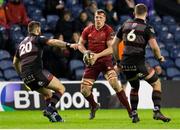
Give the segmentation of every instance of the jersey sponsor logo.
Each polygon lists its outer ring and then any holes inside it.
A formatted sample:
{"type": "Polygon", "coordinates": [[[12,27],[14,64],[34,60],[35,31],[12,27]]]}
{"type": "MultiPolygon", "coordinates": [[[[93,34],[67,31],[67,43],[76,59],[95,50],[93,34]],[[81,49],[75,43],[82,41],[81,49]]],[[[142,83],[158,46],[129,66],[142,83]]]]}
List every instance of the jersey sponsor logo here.
{"type": "Polygon", "coordinates": [[[40,86],[44,86],[45,83],[42,81],[38,81],[38,85],[40,86]]]}
{"type": "Polygon", "coordinates": [[[135,28],[138,24],[137,23],[133,23],[132,26],[132,28],[135,28]]]}

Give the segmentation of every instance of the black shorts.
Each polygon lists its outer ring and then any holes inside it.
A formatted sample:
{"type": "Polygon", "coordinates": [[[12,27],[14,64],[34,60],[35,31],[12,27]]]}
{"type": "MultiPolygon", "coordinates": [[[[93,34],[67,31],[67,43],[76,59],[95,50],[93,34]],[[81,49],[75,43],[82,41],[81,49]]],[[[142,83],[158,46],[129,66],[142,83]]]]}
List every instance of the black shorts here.
{"type": "Polygon", "coordinates": [[[149,68],[150,70],[149,66],[148,66],[145,64],[140,64],[136,65],[123,65],[124,67],[123,72],[126,76],[127,80],[130,80],[134,78],[134,77],[138,77],[138,79],[142,79],[146,77],[148,74],[149,76],[149,68]]]}
{"type": "Polygon", "coordinates": [[[52,79],[53,79],[53,75],[49,72],[45,70],[41,70],[34,73],[23,73],[22,75],[22,79],[27,86],[31,88],[31,90],[38,90],[38,89],[43,87],[47,87],[52,79]]]}

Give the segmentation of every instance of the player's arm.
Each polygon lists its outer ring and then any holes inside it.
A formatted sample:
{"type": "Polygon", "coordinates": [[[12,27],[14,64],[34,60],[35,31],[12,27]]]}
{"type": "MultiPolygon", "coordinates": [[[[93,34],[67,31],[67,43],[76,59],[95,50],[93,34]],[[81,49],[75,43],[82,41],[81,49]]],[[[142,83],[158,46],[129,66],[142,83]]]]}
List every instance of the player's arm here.
{"type": "Polygon", "coordinates": [[[84,54],[87,50],[86,49],[84,45],[86,42],[87,41],[83,39],[82,36],[81,36],[78,43],[78,50],[82,53],[84,54]]]}
{"type": "Polygon", "coordinates": [[[60,48],[71,47],[71,44],[67,42],[61,40],[55,39],[50,39],[46,41],[46,45],[47,44],[50,46],[54,46],[60,48]]]}
{"type": "Polygon", "coordinates": [[[148,41],[149,44],[154,54],[154,55],[156,58],[157,59],[161,62],[163,62],[165,60],[163,56],[162,57],[161,52],[156,40],[155,36],[155,32],[153,28],[154,27],[148,26],[146,29],[146,33],[148,37],[149,40],[148,41]]]}
{"type": "Polygon", "coordinates": [[[120,44],[121,39],[116,36],[112,39],[114,40],[109,40],[107,43],[108,48],[101,52],[97,54],[97,56],[95,58],[97,57],[97,59],[101,57],[106,56],[112,54],[113,54],[115,61],[118,61],[119,60],[118,47],[119,42],[120,44]]]}
{"type": "Polygon", "coordinates": [[[19,58],[18,58],[15,56],[14,55],[13,61],[13,65],[17,73],[20,74],[21,73],[21,69],[20,65],[19,58]]]}
{"type": "Polygon", "coordinates": [[[108,40],[107,43],[108,48],[107,48],[101,52],[99,53],[97,53],[97,59],[104,56],[111,55],[113,52],[112,43],[112,39],[110,40],[108,40]]]}
{"type": "Polygon", "coordinates": [[[154,54],[154,55],[156,58],[157,59],[162,62],[165,60],[163,56],[162,57],[160,49],[155,38],[151,38],[150,40],[149,38],[149,44],[154,54]]]}
{"type": "Polygon", "coordinates": [[[117,61],[119,60],[118,45],[122,40],[116,36],[113,38],[112,44],[113,52],[114,60],[117,61]]]}
{"type": "Polygon", "coordinates": [[[91,60],[92,64],[93,65],[96,61],[97,59],[104,56],[111,55],[113,53],[112,40],[113,39],[111,39],[107,41],[107,45],[108,47],[106,49],[101,52],[96,54],[97,53],[91,53],[93,54],[92,61],[91,60]]]}

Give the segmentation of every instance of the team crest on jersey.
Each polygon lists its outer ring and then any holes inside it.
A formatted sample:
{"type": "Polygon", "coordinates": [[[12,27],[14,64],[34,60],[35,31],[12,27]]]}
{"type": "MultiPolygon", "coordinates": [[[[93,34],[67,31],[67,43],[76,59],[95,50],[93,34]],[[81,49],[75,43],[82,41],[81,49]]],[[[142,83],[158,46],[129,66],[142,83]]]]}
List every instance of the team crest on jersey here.
{"type": "Polygon", "coordinates": [[[137,23],[133,23],[132,26],[132,28],[135,28],[137,25],[137,23]]]}
{"type": "Polygon", "coordinates": [[[44,82],[42,81],[38,81],[38,85],[41,86],[45,85],[44,84],[44,82]]]}

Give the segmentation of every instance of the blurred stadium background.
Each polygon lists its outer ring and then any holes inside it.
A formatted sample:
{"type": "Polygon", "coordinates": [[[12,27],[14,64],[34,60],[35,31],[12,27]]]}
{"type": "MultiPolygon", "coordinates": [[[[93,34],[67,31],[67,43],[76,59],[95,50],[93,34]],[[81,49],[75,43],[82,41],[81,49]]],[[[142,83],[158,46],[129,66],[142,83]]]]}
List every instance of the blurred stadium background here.
{"type": "MultiPolygon", "coordinates": [[[[130,0],[129,5],[126,0],[57,0],[0,0],[0,79],[0,111],[31,110],[42,109],[44,104],[41,98],[37,93],[25,90],[24,86],[21,81],[21,79],[15,71],[12,64],[12,59],[16,48],[22,39],[26,36],[27,32],[26,28],[29,21],[34,20],[41,22],[42,26],[42,34],[50,38],[58,38],[72,43],[77,42],[84,27],[93,23],[93,12],[98,8],[103,8],[107,13],[107,23],[111,25],[115,31],[121,26],[124,21],[130,18],[133,18],[132,11],[133,13],[133,3],[144,3],[148,6],[149,10],[148,22],[155,28],[158,43],[160,47],[162,54],[166,58],[166,62],[160,65],[154,58],[150,48],[147,46],[146,53],[147,61],[154,67],[159,65],[162,67],[162,71],[159,75],[162,81],[163,96],[162,107],[171,108],[179,108],[180,104],[179,100],[180,82],[180,0],[130,0]]],[[[61,110],[66,109],[84,109],[88,107],[88,105],[79,92],[79,82],[83,74],[84,66],[81,53],[77,51],[62,49],[61,50],[53,47],[46,47],[43,55],[44,67],[60,79],[65,84],[67,91],[63,99],[64,103],[58,106],[61,110]]],[[[108,83],[103,81],[104,77],[100,75],[93,91],[97,94],[97,98],[103,109],[111,108],[122,108],[121,104],[115,102],[116,98],[113,91],[109,87],[108,83]]],[[[148,86],[143,91],[141,95],[143,99],[139,108],[152,108],[152,104],[150,100],[151,97],[149,91],[150,87],[142,81],[140,86],[148,86]],[[143,94],[149,94],[148,98],[143,98],[143,94]]],[[[167,114],[175,119],[174,123],[175,127],[170,126],[166,128],[180,128],[177,121],[180,117],[177,116],[176,112],[178,113],[179,109],[166,109],[167,114]]],[[[5,113],[0,112],[0,122],[9,121],[12,113],[5,112],[5,113]]],[[[126,127],[123,125],[114,128],[137,128],[135,127],[128,127],[128,122],[126,127]]],[[[0,123],[0,128],[8,128],[8,122],[4,126],[0,123]]],[[[139,128],[151,128],[151,126],[140,126],[139,128]]],[[[69,115],[65,112],[64,116],[68,118],[70,122],[69,115]]],[[[105,114],[100,121],[104,118],[108,120],[105,114]]],[[[153,128],[162,128],[161,125],[153,128]]],[[[86,127],[89,128],[99,128],[95,126],[93,127],[86,127]]],[[[17,116],[13,116],[15,121],[17,116]]],[[[33,128],[29,126],[24,128],[33,128]]],[[[111,113],[115,113],[113,109],[111,113]]],[[[73,119],[73,123],[77,119],[73,119]]],[[[84,123],[81,120],[79,123],[84,123]]],[[[149,119],[145,121],[148,123],[149,119]]],[[[75,114],[78,111],[74,111],[75,114]]],[[[112,128],[110,126],[106,128],[112,128]]],[[[35,116],[31,118],[36,118],[35,116]]]]}

